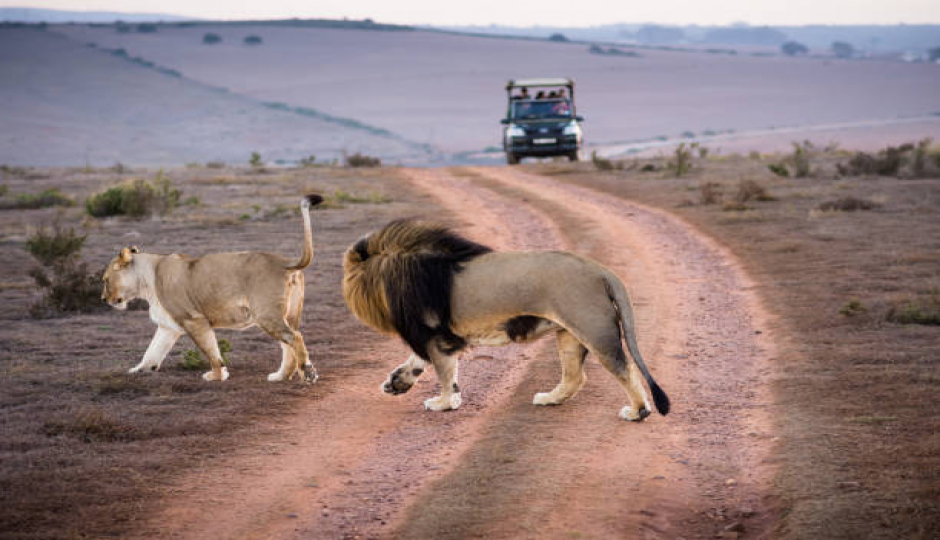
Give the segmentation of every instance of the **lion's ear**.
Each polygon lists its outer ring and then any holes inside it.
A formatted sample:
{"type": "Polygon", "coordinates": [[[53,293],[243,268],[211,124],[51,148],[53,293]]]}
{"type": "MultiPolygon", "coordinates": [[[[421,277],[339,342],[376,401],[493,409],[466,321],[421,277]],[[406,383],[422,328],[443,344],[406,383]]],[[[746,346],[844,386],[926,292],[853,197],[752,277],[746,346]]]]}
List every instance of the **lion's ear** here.
{"type": "Polygon", "coordinates": [[[131,248],[126,247],[121,250],[120,256],[120,262],[125,265],[129,264],[132,260],[132,254],[136,252],[136,248],[133,252],[131,248]]]}

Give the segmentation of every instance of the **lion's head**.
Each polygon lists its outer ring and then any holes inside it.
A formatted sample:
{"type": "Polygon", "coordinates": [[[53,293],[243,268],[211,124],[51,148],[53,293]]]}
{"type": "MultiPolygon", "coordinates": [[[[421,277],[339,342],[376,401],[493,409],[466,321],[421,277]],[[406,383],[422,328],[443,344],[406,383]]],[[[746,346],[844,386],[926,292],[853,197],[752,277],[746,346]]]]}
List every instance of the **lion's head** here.
{"type": "Polygon", "coordinates": [[[119,255],[113,259],[108,265],[103,276],[103,284],[102,299],[114,308],[122,310],[126,309],[129,301],[138,297],[139,291],[138,275],[133,271],[133,255],[139,253],[136,246],[124,247],[119,255]]]}
{"type": "Polygon", "coordinates": [[[460,271],[461,265],[473,258],[491,251],[488,247],[473,242],[440,225],[408,219],[394,220],[381,229],[360,239],[348,248],[344,256],[343,294],[348,307],[360,320],[378,330],[389,334],[398,333],[421,358],[428,358],[427,347],[431,338],[440,338],[445,347],[460,349],[465,343],[451,330],[451,295],[454,274],[460,271]]]}

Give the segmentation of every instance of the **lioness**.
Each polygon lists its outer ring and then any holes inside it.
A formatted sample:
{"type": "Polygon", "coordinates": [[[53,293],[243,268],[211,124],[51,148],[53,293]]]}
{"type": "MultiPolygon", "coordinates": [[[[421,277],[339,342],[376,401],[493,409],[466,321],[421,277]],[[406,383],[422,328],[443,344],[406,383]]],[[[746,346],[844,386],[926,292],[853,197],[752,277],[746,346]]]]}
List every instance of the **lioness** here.
{"type": "Polygon", "coordinates": [[[126,247],[109,264],[104,274],[102,298],[114,308],[124,310],[130,300],[140,297],[148,301],[150,318],[158,328],[140,363],[129,370],[130,373],[158,370],[167,354],[181,335],[186,332],[210,362],[211,370],[202,375],[206,381],[226,381],[230,374],[224,366],[213,328],[244,330],[256,325],[282,345],[281,369],[267,376],[269,381],[281,381],[299,374],[305,382],[315,382],[317,375],[299,331],[304,297],[304,269],[312,262],[314,254],[309,208],[322,202],[320,195],[307,195],[301,203],[304,239],[302,256],[295,263],[275,254],[248,252],[211,254],[196,258],[176,254],[162,255],[139,253],[136,247],[126,247]]]}
{"type": "Polygon", "coordinates": [[[557,251],[495,253],[489,248],[466,239],[443,227],[409,220],[397,220],[354,243],[344,254],[343,294],[348,307],[362,321],[383,333],[401,336],[414,353],[390,373],[381,390],[389,394],[407,393],[430,362],[434,367],[441,385],[441,396],[425,400],[425,408],[436,411],[459,408],[462,400],[457,382],[457,353],[469,345],[495,346],[530,341],[554,331],[562,367],[562,379],[552,391],[535,394],[534,405],[558,405],[575,395],[586,381],[582,363],[590,351],[626,390],[629,402],[618,414],[626,420],[642,421],[651,411],[637,368],[649,384],[658,411],[665,416],[669,410],[669,400],[647,370],[637,346],[631,305],[624,285],[615,274],[598,263],[571,253],[557,251]],[[622,337],[635,362],[629,364],[621,344],[622,337]]]}

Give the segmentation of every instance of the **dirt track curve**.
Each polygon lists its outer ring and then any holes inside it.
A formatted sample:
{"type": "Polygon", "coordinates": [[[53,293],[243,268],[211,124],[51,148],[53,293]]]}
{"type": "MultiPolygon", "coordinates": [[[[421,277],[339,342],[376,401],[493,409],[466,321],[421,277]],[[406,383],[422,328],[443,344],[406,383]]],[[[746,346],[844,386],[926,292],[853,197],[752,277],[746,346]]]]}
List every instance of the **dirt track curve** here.
{"type": "Polygon", "coordinates": [[[741,268],[724,249],[668,213],[510,168],[407,169],[407,178],[465,223],[464,234],[499,249],[570,249],[600,260],[623,278],[632,294],[641,348],[648,365],[674,404],[670,416],[653,415],[644,423],[623,422],[616,414],[627,398],[614,379],[588,357],[586,387],[561,407],[534,407],[531,396],[554,387],[560,372],[551,338],[526,347],[478,348],[463,355],[459,376],[465,404],[456,412],[436,413],[422,411],[422,400],[436,394],[436,378],[430,373],[407,395],[394,398],[377,391],[387,372],[404,359],[405,347],[391,340],[361,354],[373,356],[380,368],[343,379],[341,388],[295,411],[278,442],[246,443],[218,464],[192,472],[170,491],[169,501],[141,525],[141,538],[651,538],[759,538],[772,527],[769,451],[771,437],[766,390],[772,346],[764,314],[741,268]]]}

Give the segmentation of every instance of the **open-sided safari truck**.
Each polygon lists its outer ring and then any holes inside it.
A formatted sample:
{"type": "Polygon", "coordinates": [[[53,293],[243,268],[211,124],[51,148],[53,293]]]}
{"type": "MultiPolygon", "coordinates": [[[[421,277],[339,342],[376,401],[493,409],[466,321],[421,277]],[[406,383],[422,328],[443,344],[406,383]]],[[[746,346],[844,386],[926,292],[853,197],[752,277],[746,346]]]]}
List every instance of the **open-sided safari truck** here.
{"type": "Polygon", "coordinates": [[[503,125],[503,145],[508,164],[517,164],[521,158],[530,157],[566,156],[571,161],[578,161],[578,152],[582,143],[581,117],[576,115],[574,96],[574,81],[569,78],[539,78],[535,79],[511,79],[506,85],[508,104],[506,117],[500,121],[503,125]]]}

